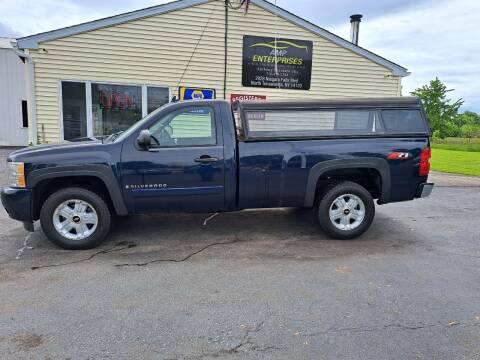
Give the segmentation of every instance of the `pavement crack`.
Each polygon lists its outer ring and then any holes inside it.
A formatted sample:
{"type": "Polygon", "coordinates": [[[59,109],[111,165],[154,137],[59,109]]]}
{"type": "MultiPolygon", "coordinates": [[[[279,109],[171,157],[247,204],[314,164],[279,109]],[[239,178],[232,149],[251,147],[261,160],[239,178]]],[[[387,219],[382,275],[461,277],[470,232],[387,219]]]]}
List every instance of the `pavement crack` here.
{"type": "Polygon", "coordinates": [[[426,324],[411,325],[407,325],[398,323],[383,325],[385,326],[371,327],[362,327],[340,328],[332,328],[322,331],[301,334],[302,336],[309,337],[313,337],[323,335],[343,333],[347,332],[348,333],[376,332],[394,328],[402,330],[409,330],[413,331],[436,327],[443,327],[450,328],[458,326],[469,327],[473,327],[480,326],[480,323],[464,324],[455,322],[449,324],[445,324],[441,322],[436,323],[426,324]]]}
{"type": "Polygon", "coordinates": [[[452,252],[441,249],[437,252],[449,255],[464,257],[476,259],[480,259],[480,256],[478,255],[469,254],[463,253],[452,252]]]}
{"type": "Polygon", "coordinates": [[[18,249],[17,254],[18,255],[14,258],[17,260],[19,260],[24,252],[26,250],[30,250],[34,249],[34,247],[29,245],[29,243],[28,243],[30,239],[34,233],[32,232],[30,232],[25,236],[22,248],[18,249]]]}
{"type": "Polygon", "coordinates": [[[116,264],[115,267],[127,267],[134,266],[141,267],[156,263],[162,262],[166,262],[179,263],[187,261],[194,256],[212,247],[230,245],[241,241],[239,238],[235,237],[236,238],[230,241],[220,242],[211,243],[195,251],[180,259],[169,259],[171,258],[163,259],[156,259],[144,262],[138,263],[130,263],[116,264]]]}
{"type": "Polygon", "coordinates": [[[185,358],[190,359],[200,359],[221,357],[227,355],[237,354],[241,352],[243,353],[254,352],[265,352],[277,350],[280,350],[280,348],[276,346],[268,345],[263,346],[254,341],[253,336],[263,330],[267,321],[272,315],[268,302],[266,302],[266,314],[264,320],[258,322],[252,327],[248,327],[244,329],[243,333],[235,346],[225,348],[210,352],[192,356],[185,358]]]}
{"type": "Polygon", "coordinates": [[[33,266],[29,269],[36,270],[46,268],[59,267],[83,262],[87,262],[99,255],[117,252],[124,250],[129,249],[136,246],[136,244],[127,242],[121,242],[116,244],[111,248],[98,251],[91,254],[88,257],[68,262],[52,264],[33,266]]]}

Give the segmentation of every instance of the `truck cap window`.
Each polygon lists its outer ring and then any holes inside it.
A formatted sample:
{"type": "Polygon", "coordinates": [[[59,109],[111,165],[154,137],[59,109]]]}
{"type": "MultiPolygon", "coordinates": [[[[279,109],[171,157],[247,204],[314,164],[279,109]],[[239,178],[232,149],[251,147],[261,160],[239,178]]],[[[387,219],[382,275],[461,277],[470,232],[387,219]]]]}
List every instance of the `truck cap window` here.
{"type": "Polygon", "coordinates": [[[396,109],[398,110],[382,110],[382,116],[383,120],[386,130],[390,133],[425,133],[426,129],[420,110],[396,109]]]}
{"type": "Polygon", "coordinates": [[[378,113],[374,110],[343,110],[341,111],[329,110],[247,110],[245,115],[248,126],[248,135],[254,137],[310,136],[324,136],[339,135],[358,134],[365,135],[377,133],[381,133],[384,131],[379,119],[378,113]]]}
{"type": "Polygon", "coordinates": [[[171,112],[162,118],[149,128],[151,134],[159,143],[159,147],[193,146],[216,145],[215,125],[212,107],[204,106],[193,106],[171,112]]]}

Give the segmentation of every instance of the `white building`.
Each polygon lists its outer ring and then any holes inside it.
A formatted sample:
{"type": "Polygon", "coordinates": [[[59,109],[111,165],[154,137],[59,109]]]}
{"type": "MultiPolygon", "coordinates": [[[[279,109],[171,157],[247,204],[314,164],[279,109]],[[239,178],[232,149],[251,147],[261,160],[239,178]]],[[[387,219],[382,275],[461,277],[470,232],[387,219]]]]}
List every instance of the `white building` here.
{"type": "Polygon", "coordinates": [[[28,121],[29,109],[27,85],[28,85],[27,79],[29,72],[29,67],[26,55],[14,47],[15,40],[6,38],[0,38],[0,146],[24,146],[28,144],[28,121]]]}

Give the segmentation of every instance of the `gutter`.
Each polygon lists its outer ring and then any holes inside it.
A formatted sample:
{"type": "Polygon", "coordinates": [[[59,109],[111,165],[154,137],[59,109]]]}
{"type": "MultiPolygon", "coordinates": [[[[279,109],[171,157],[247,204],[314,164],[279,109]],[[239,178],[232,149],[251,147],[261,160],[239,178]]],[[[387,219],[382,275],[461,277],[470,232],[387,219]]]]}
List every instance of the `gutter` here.
{"type": "Polygon", "coordinates": [[[35,65],[33,59],[29,54],[29,50],[25,49],[22,55],[26,60],[27,65],[26,68],[26,77],[27,97],[29,105],[29,136],[29,145],[37,145],[38,141],[37,132],[36,109],[36,104],[35,81],[35,65]]]}

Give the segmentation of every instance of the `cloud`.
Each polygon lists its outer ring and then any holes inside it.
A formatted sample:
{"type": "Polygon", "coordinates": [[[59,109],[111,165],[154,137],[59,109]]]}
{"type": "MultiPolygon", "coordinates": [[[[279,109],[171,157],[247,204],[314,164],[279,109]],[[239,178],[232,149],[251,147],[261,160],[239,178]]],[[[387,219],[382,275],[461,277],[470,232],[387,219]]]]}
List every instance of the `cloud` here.
{"type": "MultiPolygon", "coordinates": [[[[16,36],[24,36],[52,30],[122,13],[164,3],[170,1],[164,0],[119,0],[115,2],[92,0],[66,0],[62,1],[54,0],[39,0],[35,1],[27,0],[17,0],[15,1],[4,1],[0,2],[0,11],[3,23],[7,26],[11,28],[16,36]]],[[[7,32],[0,28],[0,36],[6,36],[7,32]]]]}
{"type": "Polygon", "coordinates": [[[13,38],[20,36],[20,33],[17,32],[9,26],[2,23],[0,23],[0,37],[13,38]]]}
{"type": "MultiPolygon", "coordinates": [[[[407,95],[416,88],[437,77],[446,83],[448,87],[456,90],[449,95],[454,99],[462,97],[465,101],[463,109],[480,111],[480,72],[477,64],[480,57],[480,41],[478,37],[478,15],[480,11],[480,2],[468,0],[444,1],[432,1],[411,7],[399,12],[386,14],[370,21],[364,21],[361,26],[360,33],[360,45],[408,68],[413,74],[403,79],[403,94],[407,95]]],[[[349,35],[349,23],[335,28],[334,32],[348,39],[349,35]]]]}
{"type": "Polygon", "coordinates": [[[307,0],[277,0],[277,5],[294,13],[318,25],[327,29],[331,27],[349,23],[349,16],[353,14],[363,14],[365,19],[372,20],[387,13],[400,11],[429,0],[390,0],[386,1],[370,0],[343,0],[329,1],[307,0]]]}

